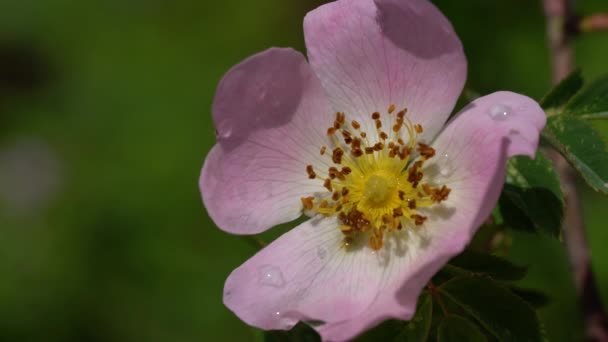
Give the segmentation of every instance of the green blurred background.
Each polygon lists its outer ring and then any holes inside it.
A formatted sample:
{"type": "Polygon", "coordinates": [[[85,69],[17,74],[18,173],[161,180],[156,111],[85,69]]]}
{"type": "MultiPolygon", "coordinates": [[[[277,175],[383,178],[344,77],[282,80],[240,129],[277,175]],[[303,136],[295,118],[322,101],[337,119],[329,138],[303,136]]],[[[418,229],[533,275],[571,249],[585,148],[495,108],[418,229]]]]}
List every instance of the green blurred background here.
{"type": "MultiPolygon", "coordinates": [[[[302,16],[323,2],[309,0],[207,1],[185,0],[0,0],[0,341],[201,341],[254,339],[253,330],[243,324],[222,305],[222,285],[229,272],[256,251],[246,240],[220,232],[209,219],[201,203],[197,182],[204,157],[215,141],[210,108],[216,85],[225,71],[245,57],[272,46],[292,46],[304,52],[302,16]]],[[[469,87],[482,94],[507,88],[539,99],[549,87],[550,74],[541,3],[529,0],[471,1],[436,0],[437,5],[453,23],[464,44],[469,61],[469,87]]],[[[523,284],[546,291],[553,303],[540,312],[550,341],[580,341],[582,328],[564,249],[557,240],[517,233],[511,249],[511,258],[532,268],[523,284]]],[[[608,303],[608,262],[607,199],[591,192],[581,182],[594,268],[604,300],[608,303]]],[[[584,36],[575,41],[577,63],[589,79],[607,72],[608,33],[584,36]]],[[[581,14],[608,9],[605,0],[582,0],[577,7],[581,14]]],[[[599,128],[608,136],[608,125],[599,128]]]]}

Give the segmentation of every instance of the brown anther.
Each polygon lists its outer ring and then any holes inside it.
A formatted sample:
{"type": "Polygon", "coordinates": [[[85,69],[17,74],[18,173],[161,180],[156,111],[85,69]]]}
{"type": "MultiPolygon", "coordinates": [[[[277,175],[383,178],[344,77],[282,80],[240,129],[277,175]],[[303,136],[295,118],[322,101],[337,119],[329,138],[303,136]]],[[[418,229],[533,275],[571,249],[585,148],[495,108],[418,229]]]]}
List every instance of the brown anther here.
{"type": "Polygon", "coordinates": [[[337,129],[333,127],[329,127],[331,128],[328,128],[327,133],[328,136],[330,136],[334,134],[335,134],[336,130],[337,129]]]}
{"type": "Polygon", "coordinates": [[[331,180],[336,178],[339,171],[338,169],[334,167],[330,167],[328,170],[328,174],[331,180]]]}
{"type": "Polygon", "coordinates": [[[419,171],[419,168],[423,165],[422,161],[416,161],[408,170],[408,176],[407,180],[411,183],[414,188],[417,187],[418,183],[422,180],[423,176],[422,172],[419,171]]]}
{"type": "Polygon", "coordinates": [[[393,211],[393,217],[400,217],[404,215],[403,212],[402,208],[394,208],[393,211]]]}
{"type": "Polygon", "coordinates": [[[365,153],[368,154],[372,154],[374,152],[374,148],[372,147],[366,147],[365,149],[365,153]]]}
{"type": "Polygon", "coordinates": [[[428,183],[426,183],[422,185],[423,192],[424,191],[427,195],[431,195],[434,191],[428,183]]]}
{"type": "Polygon", "coordinates": [[[332,161],[337,164],[341,164],[342,160],[342,156],[344,155],[344,151],[339,147],[338,147],[334,149],[332,153],[332,161]]]}
{"type": "Polygon", "coordinates": [[[380,114],[379,112],[375,112],[371,114],[373,115],[371,116],[373,120],[378,120],[380,118],[380,114]]]}
{"type": "Polygon", "coordinates": [[[428,159],[432,158],[435,154],[435,150],[431,147],[428,145],[423,143],[419,143],[418,146],[417,150],[424,158],[428,159]]]}
{"type": "Polygon", "coordinates": [[[313,203],[314,197],[302,197],[301,200],[304,207],[305,208],[309,210],[313,208],[313,203]]]}
{"type": "Polygon", "coordinates": [[[344,181],[345,179],[344,173],[343,175],[339,170],[335,175],[336,175],[336,176],[340,181],[344,181]]]}
{"type": "Polygon", "coordinates": [[[320,150],[320,155],[324,155],[326,151],[326,146],[322,146],[320,150]]]}
{"type": "Polygon", "coordinates": [[[399,152],[399,156],[401,160],[405,160],[410,154],[411,153],[411,149],[407,147],[403,147],[401,151],[399,152]]]}
{"type": "Polygon", "coordinates": [[[380,132],[380,137],[382,140],[386,140],[388,137],[388,135],[384,132],[380,132]]]}
{"type": "Polygon", "coordinates": [[[379,120],[375,120],[375,125],[377,129],[380,129],[382,127],[382,123],[381,120],[377,119],[379,120]]]}
{"type": "Polygon", "coordinates": [[[360,129],[361,125],[355,120],[354,119],[351,123],[353,128],[356,130],[360,129]]]}
{"type": "Polygon", "coordinates": [[[378,143],[376,143],[373,147],[374,150],[376,151],[380,151],[384,149],[384,144],[380,142],[378,143]]]}
{"type": "Polygon", "coordinates": [[[353,148],[351,152],[351,154],[355,157],[359,157],[363,155],[363,151],[359,148],[353,148]]]}
{"type": "Polygon", "coordinates": [[[382,222],[386,224],[389,224],[393,222],[393,218],[392,216],[388,214],[384,214],[382,217],[382,222]]]}
{"type": "Polygon", "coordinates": [[[333,127],[335,130],[339,130],[341,128],[341,124],[337,121],[334,121],[333,126],[333,127]]]}
{"type": "Polygon", "coordinates": [[[372,235],[370,238],[370,247],[375,250],[379,250],[381,249],[383,245],[382,236],[378,236],[372,235]]]}
{"type": "Polygon", "coordinates": [[[410,216],[414,221],[415,225],[422,225],[427,219],[427,217],[418,214],[414,214],[410,216]]]}
{"type": "Polygon", "coordinates": [[[343,187],[341,191],[341,195],[344,197],[345,196],[349,193],[349,189],[345,187],[343,187]]]}
{"type": "Polygon", "coordinates": [[[345,113],[337,112],[336,113],[336,117],[335,121],[339,122],[340,124],[344,124],[345,122],[345,113]]]}
{"type": "Polygon", "coordinates": [[[401,190],[399,190],[398,193],[400,200],[404,201],[405,199],[405,192],[401,190]]]}
{"type": "Polygon", "coordinates": [[[397,115],[398,119],[400,119],[402,123],[404,118],[404,117],[406,113],[406,109],[399,111],[397,115]]]}
{"type": "Polygon", "coordinates": [[[327,208],[329,204],[327,200],[322,200],[320,204],[319,205],[320,208],[327,208]]]}
{"type": "Polygon", "coordinates": [[[344,140],[347,145],[351,144],[351,143],[353,140],[352,136],[348,131],[344,131],[343,129],[342,133],[344,140]]]}
{"type": "Polygon", "coordinates": [[[430,195],[432,201],[439,203],[447,199],[451,191],[451,189],[444,185],[440,188],[431,188],[428,184],[424,184],[423,189],[426,193],[426,194],[430,195]]]}
{"type": "Polygon", "coordinates": [[[396,108],[394,104],[391,104],[388,109],[388,113],[391,114],[395,111],[395,107],[396,108]]]}
{"type": "Polygon", "coordinates": [[[423,132],[423,129],[421,125],[420,124],[416,124],[415,123],[414,128],[416,132],[417,133],[419,134],[423,132]]]}
{"type": "Polygon", "coordinates": [[[316,178],[316,174],[314,170],[312,165],[307,165],[306,168],[306,170],[308,174],[309,179],[314,179],[316,178]]]}
{"type": "Polygon", "coordinates": [[[347,225],[340,225],[340,229],[344,234],[348,233],[352,231],[352,227],[347,225]]]}
{"type": "Polygon", "coordinates": [[[416,200],[414,199],[408,199],[408,208],[411,209],[416,209],[417,205],[416,200]]]}
{"type": "Polygon", "coordinates": [[[334,193],[332,195],[332,200],[337,201],[339,200],[340,196],[340,192],[336,191],[334,191],[334,193]]]}
{"type": "Polygon", "coordinates": [[[342,224],[352,227],[354,231],[367,231],[370,227],[370,222],[364,218],[363,213],[356,210],[352,210],[347,214],[340,213],[339,218],[342,224]]]}
{"type": "Polygon", "coordinates": [[[361,146],[361,140],[358,138],[353,138],[352,145],[351,145],[353,149],[358,148],[362,147],[361,146]]]}
{"type": "Polygon", "coordinates": [[[332,182],[331,184],[331,179],[327,178],[329,179],[325,179],[323,186],[329,190],[330,192],[333,191],[332,182]]]}
{"type": "Polygon", "coordinates": [[[392,129],[395,133],[399,132],[401,128],[401,124],[397,123],[398,124],[393,125],[392,129]]]}
{"type": "Polygon", "coordinates": [[[342,208],[342,204],[338,204],[335,208],[336,211],[339,212],[341,211],[343,207],[342,208]]]}
{"type": "Polygon", "coordinates": [[[395,145],[396,144],[392,141],[390,141],[388,145],[389,149],[392,149],[395,145]]]}
{"type": "Polygon", "coordinates": [[[403,145],[405,145],[405,143],[402,138],[398,138],[398,144],[403,145]]]}
{"type": "Polygon", "coordinates": [[[343,167],[342,168],[341,173],[345,175],[347,175],[351,173],[352,171],[350,167],[346,166],[345,166],[343,167]]]}
{"type": "Polygon", "coordinates": [[[361,132],[360,135],[362,138],[366,138],[366,133],[365,132],[361,132]]]}

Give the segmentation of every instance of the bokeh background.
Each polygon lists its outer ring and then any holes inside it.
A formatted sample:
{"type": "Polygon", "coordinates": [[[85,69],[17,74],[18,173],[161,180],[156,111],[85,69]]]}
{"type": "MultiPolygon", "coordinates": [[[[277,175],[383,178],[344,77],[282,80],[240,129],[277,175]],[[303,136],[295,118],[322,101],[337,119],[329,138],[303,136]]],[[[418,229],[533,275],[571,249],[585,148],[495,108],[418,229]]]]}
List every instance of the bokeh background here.
{"type": "MultiPolygon", "coordinates": [[[[225,71],[247,56],[272,46],[292,46],[303,52],[302,17],[323,2],[318,0],[199,1],[195,0],[0,0],[0,341],[242,341],[254,339],[254,333],[222,305],[222,285],[229,272],[253,254],[257,248],[246,240],[220,232],[209,219],[201,203],[197,182],[204,157],[215,141],[210,108],[216,85],[225,71]]],[[[483,94],[502,89],[517,91],[539,99],[549,87],[550,74],[541,2],[529,0],[438,0],[434,2],[453,23],[462,40],[469,60],[469,88],[483,94]]],[[[564,248],[556,239],[516,233],[509,255],[513,260],[531,267],[523,285],[545,291],[553,301],[540,312],[550,341],[580,341],[582,325],[564,248]]],[[[580,182],[594,267],[604,302],[608,305],[608,223],[607,199],[591,191],[580,182]]],[[[608,71],[608,33],[583,36],[575,41],[577,63],[589,80],[608,71]]],[[[580,0],[576,8],[582,14],[608,9],[605,0],[580,0]]],[[[608,125],[600,127],[608,137],[608,125]]]]}

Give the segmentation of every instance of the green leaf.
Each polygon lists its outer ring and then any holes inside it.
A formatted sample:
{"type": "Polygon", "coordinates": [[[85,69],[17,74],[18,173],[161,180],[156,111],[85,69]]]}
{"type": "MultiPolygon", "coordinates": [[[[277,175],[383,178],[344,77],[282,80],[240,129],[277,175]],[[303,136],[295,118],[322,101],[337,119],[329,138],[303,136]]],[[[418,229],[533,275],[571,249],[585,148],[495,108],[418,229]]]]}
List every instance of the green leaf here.
{"type": "Polygon", "coordinates": [[[438,289],[443,296],[457,304],[468,314],[477,320],[484,328],[501,341],[542,341],[541,327],[536,313],[532,307],[519,297],[497,282],[485,277],[461,277],[449,281],[441,285],[438,289]]]}
{"type": "Polygon", "coordinates": [[[548,93],[540,102],[541,106],[545,109],[557,109],[565,105],[567,101],[571,98],[582,88],[584,81],[580,70],[576,70],[563,80],[548,93]]]}
{"type": "Polygon", "coordinates": [[[542,231],[555,236],[559,235],[564,212],[564,203],[559,178],[551,162],[542,152],[538,152],[534,160],[527,157],[514,157],[507,163],[507,183],[504,188],[499,203],[502,216],[505,223],[512,228],[530,231],[542,231]]]}
{"type": "Polygon", "coordinates": [[[527,267],[518,266],[505,259],[489,254],[466,250],[464,252],[452,259],[449,263],[452,266],[462,269],[466,272],[477,274],[483,274],[498,280],[513,281],[523,279],[527,273],[527,267]]]}
{"type": "Polygon", "coordinates": [[[428,337],[432,320],[433,304],[431,296],[425,291],[419,298],[415,315],[407,322],[395,320],[391,320],[384,322],[378,326],[366,332],[357,338],[356,341],[361,342],[370,341],[393,341],[398,342],[409,341],[413,342],[426,341],[428,337]]]}
{"type": "Polygon", "coordinates": [[[438,328],[438,342],[460,342],[464,341],[471,342],[484,342],[488,340],[476,325],[476,324],[463,317],[455,315],[450,315],[442,320],[438,328]]]}
{"type": "Polygon", "coordinates": [[[543,132],[543,138],[559,151],[582,176],[591,187],[595,190],[608,195],[608,149],[606,143],[602,138],[599,133],[585,122],[577,117],[565,115],[549,117],[546,128],[543,132]]]}
{"type": "Polygon", "coordinates": [[[586,119],[603,119],[608,118],[608,75],[606,75],[589,84],[566,104],[563,114],[570,115],[575,115],[578,117],[586,119]]]}
{"type": "Polygon", "coordinates": [[[510,289],[512,292],[521,298],[535,308],[540,308],[545,306],[550,303],[550,298],[542,292],[532,289],[523,288],[511,286],[510,289]]]}
{"type": "Polygon", "coordinates": [[[405,324],[398,336],[394,340],[395,342],[408,341],[414,342],[421,341],[427,341],[431,325],[433,309],[433,302],[431,297],[428,293],[424,293],[419,299],[415,316],[405,324]]]}
{"type": "Polygon", "coordinates": [[[320,337],[316,331],[309,326],[301,322],[296,325],[289,331],[266,331],[264,334],[264,342],[317,342],[321,341],[320,337]]]}

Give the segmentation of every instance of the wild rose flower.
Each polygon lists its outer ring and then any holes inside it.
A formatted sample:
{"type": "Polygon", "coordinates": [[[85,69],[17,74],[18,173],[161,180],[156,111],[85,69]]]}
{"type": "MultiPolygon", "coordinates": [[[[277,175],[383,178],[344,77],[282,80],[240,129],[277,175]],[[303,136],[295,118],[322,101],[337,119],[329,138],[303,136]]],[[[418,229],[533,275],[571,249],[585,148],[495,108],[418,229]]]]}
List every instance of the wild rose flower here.
{"type": "Polygon", "coordinates": [[[453,256],[461,252],[494,207],[503,185],[506,158],[520,154],[534,157],[540,131],[544,126],[546,117],[536,101],[512,92],[497,92],[472,102],[444,126],[465,83],[467,63],[461,44],[448,20],[427,0],[339,0],[311,11],[303,21],[308,60],[295,50],[274,48],[252,56],[230,70],[219,84],[212,110],[218,141],[206,158],[199,183],[208,213],[220,229],[236,234],[256,234],[305,214],[311,218],[285,234],[233,271],[225,283],[224,304],[246,323],[264,329],[288,329],[301,320],[323,322],[314,326],[324,340],[347,340],[388,318],[409,319],[414,313],[418,296],[431,277],[453,256]]]}

